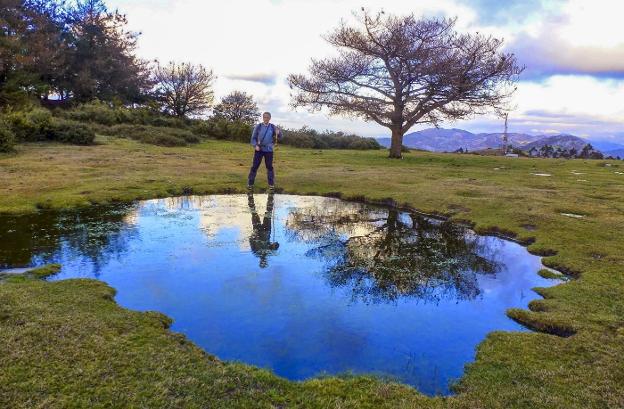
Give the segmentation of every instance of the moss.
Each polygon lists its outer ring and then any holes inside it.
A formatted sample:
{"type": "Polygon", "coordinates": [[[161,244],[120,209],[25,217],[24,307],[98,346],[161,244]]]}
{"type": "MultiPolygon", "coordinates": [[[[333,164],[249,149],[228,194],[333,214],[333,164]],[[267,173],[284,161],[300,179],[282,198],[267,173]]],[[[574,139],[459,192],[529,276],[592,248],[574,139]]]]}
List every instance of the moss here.
{"type": "Polygon", "coordinates": [[[568,337],[574,335],[577,331],[571,323],[564,319],[560,319],[551,315],[544,316],[538,312],[519,309],[510,309],[506,312],[508,316],[524,326],[533,330],[564,337],[568,337]]]}
{"type": "Polygon", "coordinates": [[[538,274],[542,277],[548,279],[558,279],[560,280],[565,278],[562,274],[552,270],[548,269],[539,269],[538,274]]]}
{"type": "Polygon", "coordinates": [[[43,266],[32,269],[20,274],[0,274],[0,279],[2,279],[12,283],[23,282],[30,280],[43,280],[52,276],[58,273],[61,269],[61,264],[48,264],[43,266]]]}
{"type": "Polygon", "coordinates": [[[25,273],[28,276],[37,279],[44,279],[54,275],[58,273],[61,268],[61,264],[50,264],[40,267],[36,268],[25,273]]]}

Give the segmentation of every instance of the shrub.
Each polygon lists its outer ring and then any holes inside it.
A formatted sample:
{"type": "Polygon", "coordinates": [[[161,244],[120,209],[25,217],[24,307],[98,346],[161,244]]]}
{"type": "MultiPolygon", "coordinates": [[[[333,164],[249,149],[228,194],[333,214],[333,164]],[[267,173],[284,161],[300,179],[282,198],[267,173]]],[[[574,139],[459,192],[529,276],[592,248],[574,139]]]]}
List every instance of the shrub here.
{"type": "Polygon", "coordinates": [[[199,121],[193,124],[191,130],[197,135],[219,139],[229,140],[241,142],[249,142],[253,126],[242,122],[233,122],[223,119],[218,119],[212,118],[206,121],[199,121]]]}
{"type": "MultiPolygon", "coordinates": [[[[340,132],[325,131],[323,134],[306,127],[297,130],[287,129],[282,129],[284,137],[283,144],[301,148],[326,149],[381,149],[379,143],[373,138],[364,138],[357,135],[340,132]]],[[[206,121],[198,121],[192,124],[191,128],[193,133],[200,136],[248,143],[254,126],[240,122],[233,122],[222,119],[212,118],[206,121]]]]}
{"type": "Polygon", "coordinates": [[[285,133],[285,137],[282,143],[289,145],[300,148],[315,148],[315,137],[308,135],[295,134],[285,133]]]}
{"type": "Polygon", "coordinates": [[[98,101],[92,101],[92,102],[84,104],[67,111],[59,111],[60,116],[71,120],[85,122],[93,122],[104,125],[110,126],[119,123],[118,111],[106,104],[98,101]]]}
{"type": "Polygon", "coordinates": [[[27,142],[48,141],[54,141],[84,145],[93,143],[95,133],[90,128],[83,124],[53,117],[49,110],[38,108],[30,111],[18,111],[7,114],[6,118],[9,128],[19,141],[27,142]]]}
{"type": "Polygon", "coordinates": [[[8,126],[4,121],[0,121],[0,152],[4,153],[13,152],[15,143],[15,136],[11,130],[8,126]]]}
{"type": "Polygon", "coordinates": [[[202,137],[210,137],[212,129],[211,124],[207,121],[203,121],[199,120],[201,121],[194,121],[191,126],[191,132],[192,132],[196,135],[202,137]]]}
{"type": "Polygon", "coordinates": [[[374,149],[379,149],[381,148],[378,142],[372,138],[361,138],[350,141],[348,145],[347,144],[347,149],[365,150],[374,149]]]}
{"type": "Polygon", "coordinates": [[[186,128],[187,124],[185,120],[163,114],[154,109],[147,107],[130,108],[122,106],[112,106],[109,104],[95,100],[91,102],[77,106],[69,110],[59,110],[58,115],[64,118],[77,121],[110,126],[121,124],[149,125],[156,126],[169,127],[186,128]]]}
{"type": "Polygon", "coordinates": [[[320,133],[312,129],[305,127],[297,130],[289,129],[283,129],[284,137],[283,144],[303,148],[326,149],[357,149],[361,150],[368,149],[381,149],[379,143],[373,138],[364,138],[357,135],[340,132],[327,131],[320,133]]]}
{"type": "Polygon", "coordinates": [[[48,110],[41,108],[37,108],[29,111],[17,111],[9,113],[6,117],[8,124],[18,141],[29,142],[42,141],[51,139],[52,127],[52,115],[48,110]]]}
{"type": "Polygon", "coordinates": [[[111,127],[101,133],[108,135],[129,138],[144,143],[165,146],[183,146],[189,143],[198,143],[200,140],[198,136],[187,130],[167,127],[157,127],[146,125],[132,125],[124,124],[111,127]]]}
{"type": "Polygon", "coordinates": [[[249,143],[253,129],[253,126],[246,123],[240,122],[230,122],[227,126],[227,132],[231,140],[249,143]]]}
{"type": "Polygon", "coordinates": [[[60,119],[54,119],[52,126],[52,131],[50,137],[50,139],[60,142],[81,145],[87,145],[92,144],[95,138],[95,133],[91,128],[84,124],[73,121],[71,121],[60,119]]]}
{"type": "Polygon", "coordinates": [[[143,143],[163,146],[170,147],[180,146],[184,146],[187,144],[184,140],[167,133],[153,133],[149,134],[142,135],[138,140],[143,143]]]}
{"type": "Polygon", "coordinates": [[[183,119],[165,115],[161,114],[149,117],[144,117],[142,122],[136,122],[154,126],[161,127],[168,127],[185,128],[187,125],[183,119]]]}
{"type": "Polygon", "coordinates": [[[111,134],[110,129],[111,131],[111,127],[95,123],[88,123],[87,126],[96,134],[109,135],[111,134]]]}

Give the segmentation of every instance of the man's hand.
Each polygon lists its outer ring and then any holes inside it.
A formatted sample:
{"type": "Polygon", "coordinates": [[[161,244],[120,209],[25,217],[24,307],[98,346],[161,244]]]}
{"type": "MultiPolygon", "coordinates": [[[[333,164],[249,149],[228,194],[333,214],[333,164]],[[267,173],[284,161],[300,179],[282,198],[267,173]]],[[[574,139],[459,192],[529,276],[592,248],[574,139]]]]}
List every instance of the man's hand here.
{"type": "Polygon", "coordinates": [[[260,149],[260,145],[256,145],[255,147],[255,151],[259,152],[261,148],[260,149]]]}

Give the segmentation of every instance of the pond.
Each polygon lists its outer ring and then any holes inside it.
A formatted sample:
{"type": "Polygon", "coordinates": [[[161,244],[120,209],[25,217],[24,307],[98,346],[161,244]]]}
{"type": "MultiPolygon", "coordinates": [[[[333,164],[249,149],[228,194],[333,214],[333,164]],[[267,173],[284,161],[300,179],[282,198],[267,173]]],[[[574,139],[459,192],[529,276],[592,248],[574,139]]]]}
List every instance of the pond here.
{"type": "Polygon", "coordinates": [[[51,279],[94,278],[105,281],[117,290],[116,302],[132,310],[157,310],[173,318],[172,331],[179,331],[219,359],[239,361],[269,369],[288,379],[301,380],[324,374],[373,374],[409,384],[428,395],[449,394],[449,385],[463,375],[464,365],[474,360],[476,346],[493,330],[520,331],[526,330],[505,315],[509,307],[525,308],[531,300],[539,297],[531,288],[553,284],[536,273],[542,266],[540,258],[530,254],[519,244],[494,237],[480,236],[457,224],[431,219],[418,214],[321,197],[258,194],[167,198],[109,207],[95,207],[80,212],[48,213],[0,218],[0,269],[55,263],[62,263],[62,271],[51,279]]]}

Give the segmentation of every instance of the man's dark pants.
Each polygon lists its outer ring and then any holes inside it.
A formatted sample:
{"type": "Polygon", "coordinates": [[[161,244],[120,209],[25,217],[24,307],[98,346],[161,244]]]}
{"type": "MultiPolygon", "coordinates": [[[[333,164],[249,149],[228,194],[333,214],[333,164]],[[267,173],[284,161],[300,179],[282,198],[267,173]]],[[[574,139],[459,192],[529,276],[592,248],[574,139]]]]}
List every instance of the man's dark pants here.
{"type": "Polygon", "coordinates": [[[256,177],[257,171],[260,165],[264,156],[265,165],[267,170],[268,182],[270,186],[274,186],[274,180],[273,157],[273,152],[254,151],[254,155],[253,162],[248,178],[248,185],[253,185],[256,177]]]}

